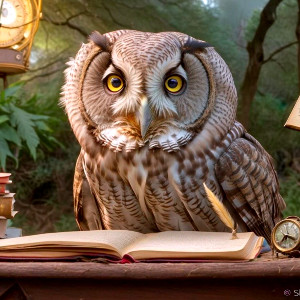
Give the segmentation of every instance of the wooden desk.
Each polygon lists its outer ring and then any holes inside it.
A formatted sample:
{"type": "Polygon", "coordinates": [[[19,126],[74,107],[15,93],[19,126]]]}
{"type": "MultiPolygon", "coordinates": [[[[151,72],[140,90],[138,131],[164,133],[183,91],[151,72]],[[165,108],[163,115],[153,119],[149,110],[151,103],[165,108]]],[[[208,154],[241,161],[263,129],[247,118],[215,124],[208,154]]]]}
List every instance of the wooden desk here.
{"type": "Polygon", "coordinates": [[[238,263],[192,263],[130,264],[122,265],[88,262],[14,262],[0,262],[0,299],[36,299],[40,300],[47,299],[61,300],[68,299],[140,299],[144,300],[153,299],[173,299],[177,300],[194,299],[288,299],[299,293],[300,297],[300,258],[285,259],[272,259],[269,253],[254,261],[238,263]],[[285,296],[284,291],[287,295],[291,291],[291,296],[285,296]]]}

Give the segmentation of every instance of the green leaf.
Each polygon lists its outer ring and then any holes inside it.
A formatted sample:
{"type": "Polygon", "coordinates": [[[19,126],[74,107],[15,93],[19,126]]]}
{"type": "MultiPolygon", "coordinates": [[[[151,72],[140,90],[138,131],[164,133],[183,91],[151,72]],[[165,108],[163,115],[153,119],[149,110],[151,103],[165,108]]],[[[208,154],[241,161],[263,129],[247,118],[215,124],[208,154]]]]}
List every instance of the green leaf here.
{"type": "Polygon", "coordinates": [[[9,148],[8,144],[4,139],[0,138],[0,164],[3,169],[5,169],[6,163],[6,159],[8,156],[14,158],[15,160],[15,158],[11,152],[9,148]]]}
{"type": "MultiPolygon", "coordinates": [[[[24,101],[18,92],[23,85],[24,84],[19,82],[0,93],[0,137],[3,148],[2,155],[0,158],[0,163],[5,165],[8,156],[12,156],[13,157],[10,151],[11,147],[16,147],[28,150],[31,156],[36,160],[37,153],[37,149],[39,145],[45,149],[52,151],[58,147],[65,148],[58,140],[51,136],[52,129],[62,122],[60,118],[55,118],[50,116],[44,115],[44,112],[53,112],[54,105],[48,101],[39,103],[39,97],[36,95],[32,96],[29,100],[24,101]]],[[[14,158],[18,164],[18,159],[14,157],[14,158]]]]}
{"type": "Polygon", "coordinates": [[[32,120],[48,120],[50,117],[49,116],[41,115],[27,113],[30,114],[32,120]]]}
{"type": "Polygon", "coordinates": [[[43,131],[52,132],[52,130],[45,122],[41,121],[36,121],[35,123],[38,129],[43,131]]]}
{"type": "Polygon", "coordinates": [[[11,85],[7,88],[4,91],[4,98],[8,98],[14,96],[20,89],[24,84],[25,83],[18,82],[16,83],[11,85]]]}
{"type": "Polygon", "coordinates": [[[35,160],[36,158],[36,149],[39,143],[39,138],[34,128],[35,124],[32,120],[32,114],[28,113],[25,111],[17,107],[12,104],[10,104],[12,110],[11,119],[11,123],[15,126],[17,127],[17,131],[19,135],[25,141],[30,152],[30,153],[35,160]]]}
{"type": "Polygon", "coordinates": [[[1,111],[7,114],[10,114],[11,112],[8,106],[9,105],[1,105],[0,107],[0,111],[1,111]]]}
{"type": "Polygon", "coordinates": [[[50,142],[59,146],[63,149],[65,149],[65,146],[54,137],[53,136],[49,136],[48,139],[50,142]]]}
{"type": "Polygon", "coordinates": [[[4,115],[0,115],[0,124],[1,124],[9,120],[8,116],[4,115]]]}
{"type": "Polygon", "coordinates": [[[29,110],[30,108],[33,109],[31,108],[37,109],[38,107],[38,103],[37,105],[38,98],[37,94],[34,94],[28,101],[27,99],[25,104],[24,102],[24,107],[28,108],[29,110]]]}
{"type": "Polygon", "coordinates": [[[1,138],[14,143],[19,146],[21,146],[22,145],[21,140],[16,130],[12,127],[7,124],[0,124],[0,138],[1,138]]]}
{"type": "Polygon", "coordinates": [[[65,149],[65,146],[55,138],[55,137],[44,134],[43,133],[40,137],[41,141],[41,144],[45,147],[50,151],[57,149],[57,146],[63,149],[65,149]]]}

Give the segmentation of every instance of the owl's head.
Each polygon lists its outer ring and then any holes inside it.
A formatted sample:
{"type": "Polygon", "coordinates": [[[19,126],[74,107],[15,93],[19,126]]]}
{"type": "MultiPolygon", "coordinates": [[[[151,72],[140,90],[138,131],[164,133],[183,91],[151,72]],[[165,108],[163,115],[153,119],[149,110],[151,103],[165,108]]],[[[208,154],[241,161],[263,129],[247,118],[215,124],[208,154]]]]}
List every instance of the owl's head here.
{"type": "Polygon", "coordinates": [[[126,30],[121,30],[102,35],[97,32],[92,33],[89,44],[83,44],[75,59],[69,63],[70,67],[66,71],[66,83],[63,89],[62,103],[65,107],[74,132],[79,142],[84,149],[88,148],[90,144],[100,144],[115,151],[130,151],[148,144],[149,148],[160,148],[169,152],[178,150],[187,143],[196,135],[203,135],[204,140],[208,135],[218,137],[225,134],[232,125],[235,118],[237,102],[236,92],[231,74],[226,64],[213,48],[206,43],[192,38],[185,34],[173,32],[152,33],[126,30]]]}

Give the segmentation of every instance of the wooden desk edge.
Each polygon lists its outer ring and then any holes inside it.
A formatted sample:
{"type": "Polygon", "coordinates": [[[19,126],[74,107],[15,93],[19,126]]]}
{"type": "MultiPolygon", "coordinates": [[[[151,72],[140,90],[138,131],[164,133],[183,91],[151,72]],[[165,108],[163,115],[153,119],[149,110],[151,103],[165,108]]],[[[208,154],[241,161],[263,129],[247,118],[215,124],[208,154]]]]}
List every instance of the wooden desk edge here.
{"type": "Polygon", "coordinates": [[[148,263],[126,264],[109,264],[89,262],[0,262],[0,278],[90,278],[95,279],[110,280],[114,279],[118,280],[127,279],[141,280],[170,279],[198,279],[225,278],[229,279],[238,278],[300,278],[300,258],[293,258],[291,259],[283,259],[264,261],[243,262],[237,263],[148,263]]]}

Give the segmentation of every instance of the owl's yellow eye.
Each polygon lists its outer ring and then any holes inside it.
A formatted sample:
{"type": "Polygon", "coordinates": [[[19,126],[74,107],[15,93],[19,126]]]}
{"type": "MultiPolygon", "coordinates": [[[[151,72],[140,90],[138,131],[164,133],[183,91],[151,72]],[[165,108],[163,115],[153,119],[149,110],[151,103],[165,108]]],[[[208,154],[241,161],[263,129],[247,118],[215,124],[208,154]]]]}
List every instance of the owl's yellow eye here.
{"type": "Polygon", "coordinates": [[[167,90],[168,91],[172,93],[177,93],[182,89],[183,85],[183,81],[181,77],[177,75],[175,75],[168,77],[165,81],[165,86],[167,90]]]}
{"type": "Polygon", "coordinates": [[[122,78],[120,76],[116,75],[110,75],[107,79],[107,88],[112,92],[119,92],[124,87],[124,83],[122,78]]]}

